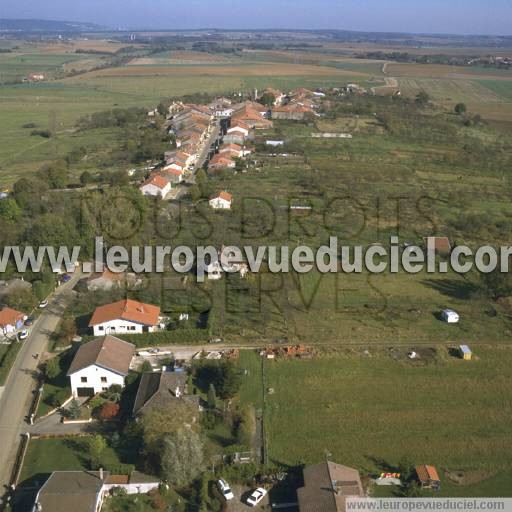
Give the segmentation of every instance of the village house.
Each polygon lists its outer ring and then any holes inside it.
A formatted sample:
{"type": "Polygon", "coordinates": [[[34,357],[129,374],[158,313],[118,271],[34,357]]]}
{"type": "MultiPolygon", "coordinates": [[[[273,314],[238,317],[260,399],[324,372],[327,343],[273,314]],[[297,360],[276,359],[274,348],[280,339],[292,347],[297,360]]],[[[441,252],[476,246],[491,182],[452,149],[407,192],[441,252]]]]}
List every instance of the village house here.
{"type": "Polygon", "coordinates": [[[224,98],[218,98],[212,102],[208,105],[211,111],[216,118],[223,118],[230,117],[233,113],[234,109],[233,109],[231,100],[224,98]]]}
{"type": "Polygon", "coordinates": [[[346,512],[346,499],[349,497],[364,497],[364,493],[359,472],[355,469],[328,461],[315,465],[306,467],[303,470],[304,486],[297,491],[298,503],[299,512],[346,512]]]}
{"type": "Polygon", "coordinates": [[[155,173],[148,178],[140,187],[140,191],[141,191],[143,195],[148,196],[160,197],[164,198],[171,190],[171,185],[170,181],[161,175],[155,173]]]}
{"type": "Polygon", "coordinates": [[[122,489],[128,494],[145,494],[158,487],[160,482],[155,478],[135,471],[128,475],[113,475],[101,469],[98,471],[54,471],[39,490],[36,496],[32,512],[101,512],[106,496],[114,487],[122,489]]]}
{"type": "Polygon", "coordinates": [[[206,270],[207,275],[208,279],[212,280],[216,280],[221,279],[223,271],[221,264],[218,260],[214,260],[216,261],[212,261],[207,265],[206,270]]]}
{"type": "Polygon", "coordinates": [[[22,328],[25,320],[27,319],[27,315],[23,313],[8,307],[4,307],[4,308],[0,310],[0,334],[7,335],[14,333],[18,329],[22,328]]]}
{"type": "Polygon", "coordinates": [[[255,109],[253,105],[249,102],[241,105],[241,108],[235,111],[232,117],[232,126],[237,123],[242,122],[249,126],[249,128],[258,130],[263,129],[267,129],[272,127],[272,121],[263,117],[266,113],[267,109],[261,105],[259,111],[255,109]]]}
{"type": "Polygon", "coordinates": [[[226,154],[230,156],[231,157],[239,157],[243,156],[243,150],[242,146],[236,144],[230,143],[223,143],[219,148],[219,154],[226,154]]]}
{"type": "Polygon", "coordinates": [[[210,206],[215,209],[230,209],[232,202],[232,196],[229,192],[222,191],[217,194],[211,197],[209,201],[210,206]]]}
{"type": "Polygon", "coordinates": [[[230,156],[226,156],[226,153],[220,153],[214,155],[211,159],[208,164],[208,171],[213,171],[225,168],[236,168],[236,163],[230,156]]]}
{"type": "Polygon", "coordinates": [[[27,76],[27,80],[30,81],[36,82],[45,80],[45,74],[37,72],[33,72],[35,73],[31,73],[27,76]]]}
{"type": "Polygon", "coordinates": [[[271,87],[267,87],[263,92],[261,96],[260,97],[264,94],[269,94],[273,95],[275,99],[274,102],[274,106],[282,104],[283,101],[285,97],[285,94],[281,91],[277,89],[271,87]]]}
{"type": "Polygon", "coordinates": [[[70,379],[72,395],[76,397],[89,397],[106,390],[113,385],[118,385],[124,387],[124,380],[129,371],[130,364],[136,347],[130,343],[109,335],[106,335],[81,345],[77,351],[66,374],[70,379]]]}
{"type": "Polygon", "coordinates": [[[161,372],[151,372],[143,373],[138,387],[133,407],[132,414],[135,417],[152,409],[169,409],[175,404],[180,401],[185,401],[193,404],[199,408],[199,396],[188,394],[187,375],[184,371],[166,371],[165,369],[161,372]]]}
{"type": "Polygon", "coordinates": [[[171,184],[171,186],[181,183],[183,180],[184,170],[175,169],[171,166],[164,166],[159,172],[159,174],[166,178],[171,184]]]}
{"type": "Polygon", "coordinates": [[[87,290],[92,291],[102,290],[103,291],[107,291],[124,286],[128,286],[132,288],[141,284],[142,280],[137,278],[134,273],[118,272],[111,272],[105,265],[103,271],[93,273],[87,277],[86,282],[87,290]]]}
{"type": "Polygon", "coordinates": [[[299,104],[290,103],[284,106],[280,106],[273,108],[271,113],[272,119],[287,120],[291,120],[302,121],[309,116],[314,115],[314,111],[310,108],[299,104]]]}
{"type": "Polygon", "coordinates": [[[100,336],[106,334],[137,334],[145,332],[155,332],[160,326],[160,307],[146,304],[129,299],[125,299],[114,303],[96,307],[88,326],[92,328],[95,336],[100,336]]]}

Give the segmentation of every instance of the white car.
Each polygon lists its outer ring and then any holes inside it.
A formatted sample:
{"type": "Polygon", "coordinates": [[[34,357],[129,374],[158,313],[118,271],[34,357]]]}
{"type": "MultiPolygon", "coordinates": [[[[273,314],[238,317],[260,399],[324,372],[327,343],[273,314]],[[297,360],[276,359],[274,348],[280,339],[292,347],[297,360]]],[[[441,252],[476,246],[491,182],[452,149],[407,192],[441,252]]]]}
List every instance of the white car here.
{"type": "Polygon", "coordinates": [[[221,479],[219,479],[217,483],[219,489],[221,493],[225,500],[230,500],[234,498],[234,495],[228,484],[225,480],[221,479]]]}
{"type": "Polygon", "coordinates": [[[43,309],[47,307],[48,305],[48,300],[46,299],[40,302],[38,307],[41,309],[43,309]]]}
{"type": "Polygon", "coordinates": [[[29,335],[28,330],[21,330],[18,334],[18,340],[22,341],[23,340],[24,340],[29,337],[27,336],[29,335]]]}
{"type": "Polygon", "coordinates": [[[247,503],[248,505],[253,507],[259,504],[262,499],[266,496],[267,492],[265,489],[260,487],[253,491],[249,497],[247,499],[247,503]]]}

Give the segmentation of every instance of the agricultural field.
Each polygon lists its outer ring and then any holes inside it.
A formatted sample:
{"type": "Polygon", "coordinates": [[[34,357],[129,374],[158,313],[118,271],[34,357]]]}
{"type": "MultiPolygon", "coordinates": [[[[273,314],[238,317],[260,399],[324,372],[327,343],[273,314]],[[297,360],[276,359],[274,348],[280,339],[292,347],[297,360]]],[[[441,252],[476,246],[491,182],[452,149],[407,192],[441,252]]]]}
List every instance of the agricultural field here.
{"type": "Polygon", "coordinates": [[[242,351],[240,365],[248,372],[241,390],[241,400],[263,410],[268,457],[271,462],[291,465],[316,463],[329,453],[332,460],[358,468],[364,474],[374,474],[394,468],[406,460],[416,464],[434,464],[440,470],[442,482],[441,496],[511,496],[512,482],[512,466],[504,456],[512,448],[506,425],[511,421],[508,397],[512,391],[508,368],[512,361],[512,347],[478,347],[473,361],[464,361],[446,344],[417,349],[420,358],[411,362],[407,357],[407,351],[415,347],[411,338],[409,348],[366,347],[319,350],[311,360],[265,360],[254,352],[242,351]],[[465,475],[456,481],[454,473],[465,475]]]}
{"type": "Polygon", "coordinates": [[[16,178],[28,172],[34,172],[44,163],[63,157],[74,147],[102,144],[107,150],[116,134],[104,140],[104,134],[88,134],[96,140],[82,140],[82,136],[72,132],[77,119],[90,113],[113,108],[138,106],[150,109],[160,101],[173,96],[195,93],[223,94],[235,91],[247,91],[272,86],[286,91],[295,88],[340,87],[352,81],[375,90],[376,94],[392,93],[397,88],[390,85],[396,77],[403,95],[413,96],[422,90],[427,91],[435,102],[450,109],[459,101],[467,102],[470,111],[481,114],[484,118],[506,122],[512,118],[509,83],[512,73],[493,69],[405,64],[353,58],[355,52],[372,49],[371,45],[352,46],[332,43],[305,50],[276,49],[268,50],[245,50],[234,53],[217,53],[201,52],[190,49],[168,50],[146,55],[147,46],[139,44],[130,45],[135,56],[125,64],[101,69],[91,69],[108,64],[109,57],[126,47],[126,43],[104,39],[79,39],[71,41],[31,43],[8,41],[12,53],[0,54],[0,81],[7,82],[36,71],[47,73],[49,81],[37,84],[3,85],[0,90],[0,112],[2,116],[0,162],[0,186],[10,186],[16,178]],[[49,139],[31,135],[32,130],[22,127],[33,124],[40,130],[50,129],[55,134],[49,139]],[[101,52],[96,54],[76,51],[101,52]]]}

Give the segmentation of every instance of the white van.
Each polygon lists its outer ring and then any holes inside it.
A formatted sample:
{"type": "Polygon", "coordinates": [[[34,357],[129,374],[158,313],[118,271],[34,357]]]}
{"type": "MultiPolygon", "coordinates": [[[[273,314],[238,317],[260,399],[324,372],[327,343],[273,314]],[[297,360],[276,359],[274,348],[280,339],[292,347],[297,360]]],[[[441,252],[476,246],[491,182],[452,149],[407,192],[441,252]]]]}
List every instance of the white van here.
{"type": "Polygon", "coordinates": [[[448,323],[458,323],[460,318],[458,313],[451,309],[445,309],[441,311],[441,316],[444,321],[448,323]]]}

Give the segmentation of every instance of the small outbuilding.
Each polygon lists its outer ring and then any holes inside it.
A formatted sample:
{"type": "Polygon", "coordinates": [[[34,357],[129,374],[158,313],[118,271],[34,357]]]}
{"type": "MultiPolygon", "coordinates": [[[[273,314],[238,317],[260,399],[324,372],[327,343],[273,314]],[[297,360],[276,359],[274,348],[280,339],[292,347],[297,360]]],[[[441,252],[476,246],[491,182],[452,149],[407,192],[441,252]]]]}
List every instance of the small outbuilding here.
{"type": "Polygon", "coordinates": [[[468,345],[461,345],[460,344],[459,349],[462,359],[467,360],[471,360],[472,358],[472,352],[468,345]]]}
{"type": "Polygon", "coordinates": [[[430,488],[435,490],[439,490],[441,485],[440,479],[437,471],[434,466],[426,465],[420,465],[415,468],[418,480],[422,488],[430,488]]]}

